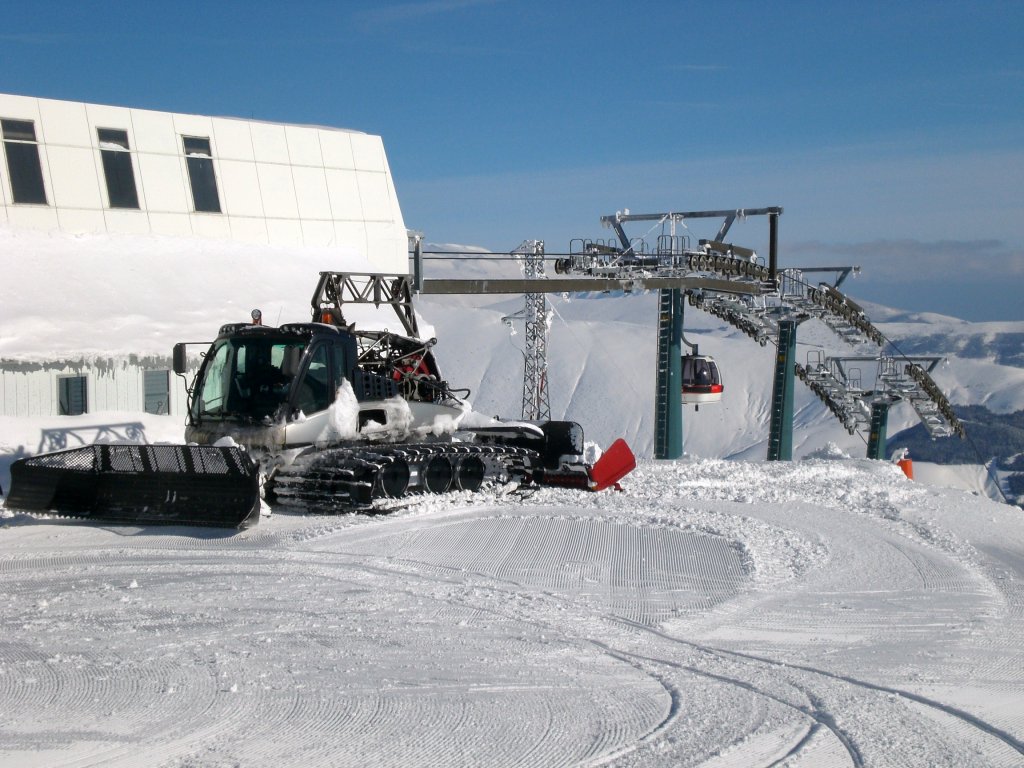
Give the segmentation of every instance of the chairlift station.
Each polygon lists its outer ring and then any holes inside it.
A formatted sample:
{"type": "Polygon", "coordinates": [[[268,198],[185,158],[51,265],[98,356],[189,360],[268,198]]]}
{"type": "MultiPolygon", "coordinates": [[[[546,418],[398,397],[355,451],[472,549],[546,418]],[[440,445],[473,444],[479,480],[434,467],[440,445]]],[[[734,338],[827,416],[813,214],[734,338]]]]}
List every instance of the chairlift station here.
{"type": "Polygon", "coordinates": [[[884,459],[889,407],[902,400],[910,403],[931,437],[964,436],[964,428],[930,375],[942,358],[903,355],[871,322],[861,307],[838,289],[856,267],[780,267],[778,263],[778,227],[783,207],[635,214],[626,211],[600,217],[616,236],[608,241],[573,240],[568,254],[546,254],[543,241],[528,240],[509,255],[522,261],[522,279],[433,279],[425,275],[422,237],[413,237],[413,292],[425,294],[524,294],[525,307],[505,321],[524,321],[526,341],[522,415],[525,420],[550,418],[546,349],[547,319],[546,294],[597,292],[631,294],[658,291],[655,415],[655,458],[678,459],[683,453],[683,403],[713,403],[721,393],[721,379],[715,387],[683,374],[712,367],[711,356],[703,355],[684,336],[684,311],[686,304],[728,322],[761,346],[776,345],[767,460],[792,460],[793,443],[793,397],[796,377],[805,383],[852,435],[861,432],[867,444],[867,458],[884,459]],[[797,326],[810,319],[817,319],[846,344],[872,350],[856,356],[829,356],[820,351],[809,355],[805,366],[796,360],[797,326]],[[767,263],[751,249],[726,241],[734,222],[760,216],[768,217],[769,251],[767,263]],[[693,243],[684,222],[693,219],[722,219],[716,236],[693,243]],[[640,221],[661,229],[652,249],[645,238],[631,238],[625,227],[640,221]],[[870,383],[862,380],[862,365],[878,371],[870,383]],[[553,262],[554,276],[548,275],[547,263],[553,262]],[[822,275],[831,279],[811,282],[822,275]]]}

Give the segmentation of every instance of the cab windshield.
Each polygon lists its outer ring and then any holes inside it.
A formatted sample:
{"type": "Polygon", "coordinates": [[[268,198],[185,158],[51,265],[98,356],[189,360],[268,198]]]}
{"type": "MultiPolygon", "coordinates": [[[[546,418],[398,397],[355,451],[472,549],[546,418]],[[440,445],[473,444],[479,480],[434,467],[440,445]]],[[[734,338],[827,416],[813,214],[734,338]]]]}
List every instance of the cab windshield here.
{"type": "Polygon", "coordinates": [[[288,400],[293,378],[282,371],[287,349],[292,346],[301,350],[306,346],[304,341],[292,339],[248,338],[219,339],[208,354],[193,398],[192,415],[194,420],[234,418],[256,421],[265,421],[283,414],[283,406],[288,400]]]}

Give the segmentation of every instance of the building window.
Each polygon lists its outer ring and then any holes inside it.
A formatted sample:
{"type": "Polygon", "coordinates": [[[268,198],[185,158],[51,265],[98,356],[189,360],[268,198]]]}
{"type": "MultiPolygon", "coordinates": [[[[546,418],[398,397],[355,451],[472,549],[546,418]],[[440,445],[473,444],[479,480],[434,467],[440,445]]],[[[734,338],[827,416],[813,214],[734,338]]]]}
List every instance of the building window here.
{"type": "Polygon", "coordinates": [[[209,138],[197,137],[183,137],[183,141],[195,212],[221,212],[209,138]]]}
{"type": "Polygon", "coordinates": [[[86,376],[66,376],[58,378],[59,415],[78,415],[87,413],[86,376]]]}
{"type": "Polygon", "coordinates": [[[152,414],[164,415],[169,413],[169,370],[155,370],[153,371],[144,371],[144,411],[152,414]]]}
{"type": "Polygon", "coordinates": [[[47,201],[33,121],[4,119],[0,121],[13,201],[17,203],[40,204],[46,205],[47,201]]]}
{"type": "Polygon", "coordinates": [[[116,208],[139,209],[139,204],[128,141],[127,131],[122,130],[98,128],[97,132],[110,206],[116,208]]]}

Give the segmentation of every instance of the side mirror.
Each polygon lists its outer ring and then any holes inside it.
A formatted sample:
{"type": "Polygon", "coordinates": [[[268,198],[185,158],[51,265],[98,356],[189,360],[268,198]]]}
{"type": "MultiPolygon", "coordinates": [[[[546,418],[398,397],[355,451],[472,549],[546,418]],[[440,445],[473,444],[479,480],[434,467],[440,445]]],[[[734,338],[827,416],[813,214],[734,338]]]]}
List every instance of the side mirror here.
{"type": "Polygon", "coordinates": [[[186,343],[176,343],[173,348],[173,369],[176,374],[182,375],[186,373],[188,367],[187,362],[186,347],[186,343]]]}
{"type": "Polygon", "coordinates": [[[285,350],[281,366],[281,370],[284,375],[288,377],[293,377],[298,374],[302,353],[302,348],[289,346],[285,350]]]}

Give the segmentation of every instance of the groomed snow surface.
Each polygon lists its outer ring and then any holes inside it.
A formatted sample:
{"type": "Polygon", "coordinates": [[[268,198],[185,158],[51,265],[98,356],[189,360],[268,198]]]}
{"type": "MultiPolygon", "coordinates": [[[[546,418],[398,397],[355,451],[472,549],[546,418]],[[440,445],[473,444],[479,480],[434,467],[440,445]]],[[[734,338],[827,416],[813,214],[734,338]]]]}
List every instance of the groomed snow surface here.
{"type": "Polygon", "coordinates": [[[309,516],[278,510],[248,531],[119,527],[7,513],[1,527],[0,764],[12,766],[670,766],[1007,766],[1023,764],[1024,530],[1019,510],[969,493],[910,482],[890,463],[851,459],[834,450],[816,459],[774,464],[719,460],[643,461],[619,492],[496,489],[447,497],[421,497],[389,515],[309,516]]]}

